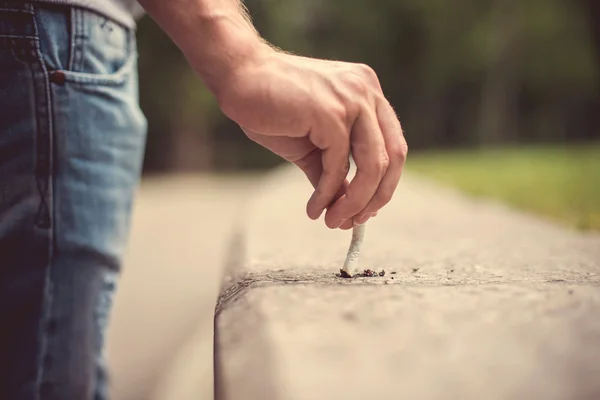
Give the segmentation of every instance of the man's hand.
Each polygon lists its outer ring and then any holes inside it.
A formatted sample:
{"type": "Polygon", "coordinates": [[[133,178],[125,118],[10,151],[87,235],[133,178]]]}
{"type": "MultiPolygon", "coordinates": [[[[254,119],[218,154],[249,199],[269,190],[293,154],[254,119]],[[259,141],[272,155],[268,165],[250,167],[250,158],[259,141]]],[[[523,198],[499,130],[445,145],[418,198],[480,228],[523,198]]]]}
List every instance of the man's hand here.
{"type": "Polygon", "coordinates": [[[398,119],[382,92],[376,75],[371,68],[363,65],[301,58],[271,50],[261,55],[259,60],[246,64],[232,75],[223,89],[219,93],[219,102],[223,111],[244,129],[248,137],[301,168],[316,189],[307,206],[308,217],[316,219],[328,208],[325,220],[328,227],[336,229],[346,222],[344,228],[352,228],[352,222],[363,223],[374,213],[389,202],[398,184],[408,149],[398,119]],[[351,183],[344,183],[348,173],[350,151],[356,163],[357,172],[351,183]]]}
{"type": "Polygon", "coordinates": [[[384,95],[375,72],[366,65],[311,59],[287,54],[274,49],[259,38],[235,0],[142,0],[141,2],[175,40],[216,97],[224,113],[241,126],[251,139],[301,168],[316,189],[307,204],[307,215],[316,220],[327,209],[325,220],[328,227],[349,229],[356,223],[362,223],[389,202],[399,182],[408,149],[398,118],[384,95]],[[356,163],[357,173],[350,183],[347,179],[350,153],[356,163]],[[195,7],[196,13],[181,13],[195,7]],[[206,38],[201,44],[194,35],[206,38]]]}

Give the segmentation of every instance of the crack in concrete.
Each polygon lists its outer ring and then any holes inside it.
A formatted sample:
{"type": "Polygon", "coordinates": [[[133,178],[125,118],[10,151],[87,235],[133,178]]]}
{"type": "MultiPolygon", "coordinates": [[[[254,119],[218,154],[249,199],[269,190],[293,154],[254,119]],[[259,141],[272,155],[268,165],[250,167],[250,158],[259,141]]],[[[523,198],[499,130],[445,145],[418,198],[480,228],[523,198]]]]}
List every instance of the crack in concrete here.
{"type": "Polygon", "coordinates": [[[274,284],[298,284],[323,283],[323,276],[300,276],[296,274],[284,273],[274,271],[266,273],[251,273],[243,277],[235,277],[238,279],[232,279],[235,283],[227,285],[224,287],[217,301],[215,312],[215,316],[221,311],[226,304],[241,296],[250,289],[258,287],[262,287],[274,284]]]}
{"type": "Polygon", "coordinates": [[[238,274],[230,276],[223,288],[217,302],[215,309],[215,316],[219,314],[228,304],[243,296],[249,290],[262,287],[282,285],[317,284],[322,286],[345,285],[364,286],[391,285],[409,287],[485,286],[496,285],[543,284],[600,286],[600,281],[593,279],[578,278],[574,279],[558,279],[554,277],[535,276],[528,279],[512,280],[507,277],[500,278],[496,277],[463,277],[450,281],[444,281],[445,276],[440,273],[432,274],[421,274],[416,279],[414,275],[405,276],[396,274],[391,276],[355,278],[349,279],[337,277],[334,273],[329,274],[305,272],[292,272],[279,270],[256,273],[238,274]]]}

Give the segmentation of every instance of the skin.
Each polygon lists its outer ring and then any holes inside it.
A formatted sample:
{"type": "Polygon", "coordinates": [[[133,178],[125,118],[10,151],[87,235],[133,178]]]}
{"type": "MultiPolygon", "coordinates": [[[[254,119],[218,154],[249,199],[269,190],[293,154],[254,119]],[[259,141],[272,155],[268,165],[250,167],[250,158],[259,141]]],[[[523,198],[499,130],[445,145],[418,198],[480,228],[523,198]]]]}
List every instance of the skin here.
{"type": "Polygon", "coordinates": [[[299,167],[305,174],[315,189],[307,204],[307,214],[312,219],[318,219],[325,211],[325,223],[330,228],[350,229],[356,224],[364,223],[390,201],[398,185],[407,154],[408,147],[396,114],[384,95],[374,70],[363,64],[314,59],[288,54],[270,45],[257,34],[239,0],[140,0],[141,4],[179,47],[208,88],[215,96],[222,111],[240,126],[249,138],[299,167]],[[357,172],[351,181],[347,181],[350,153],[356,163],[357,172]]]}

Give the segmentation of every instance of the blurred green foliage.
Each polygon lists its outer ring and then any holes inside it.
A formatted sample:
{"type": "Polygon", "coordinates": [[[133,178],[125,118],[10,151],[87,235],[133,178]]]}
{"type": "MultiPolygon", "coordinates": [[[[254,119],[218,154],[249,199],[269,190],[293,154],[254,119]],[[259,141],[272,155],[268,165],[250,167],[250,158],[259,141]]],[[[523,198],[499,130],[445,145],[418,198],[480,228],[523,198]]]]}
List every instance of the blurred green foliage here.
{"type": "Polygon", "coordinates": [[[471,195],[497,199],[517,208],[538,213],[583,230],[591,229],[600,231],[600,152],[600,143],[591,143],[584,145],[542,145],[472,150],[424,152],[408,159],[406,169],[410,172],[414,171],[442,183],[454,186],[471,195]]]}
{"type": "MultiPolygon", "coordinates": [[[[455,0],[247,0],[246,4],[260,33],[276,46],[297,54],[369,64],[377,71],[385,92],[401,119],[412,151],[425,148],[476,147],[533,142],[570,142],[600,138],[598,42],[594,41],[595,20],[600,25],[598,13],[590,12],[595,0],[455,0]]],[[[223,169],[243,169],[267,167],[277,163],[278,159],[247,140],[238,128],[221,114],[213,99],[192,72],[179,52],[148,17],[139,25],[141,104],[149,120],[150,132],[146,162],[146,171],[174,169],[181,157],[194,157],[194,149],[204,148],[202,168],[223,169]],[[177,147],[191,149],[187,154],[173,149],[177,147]]]]}

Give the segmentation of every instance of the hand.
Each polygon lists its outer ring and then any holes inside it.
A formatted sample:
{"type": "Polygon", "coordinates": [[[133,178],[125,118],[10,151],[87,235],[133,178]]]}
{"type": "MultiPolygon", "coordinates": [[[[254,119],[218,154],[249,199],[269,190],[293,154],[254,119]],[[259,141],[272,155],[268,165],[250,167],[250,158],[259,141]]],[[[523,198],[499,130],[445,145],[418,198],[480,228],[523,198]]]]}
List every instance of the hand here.
{"type": "Polygon", "coordinates": [[[375,72],[365,65],[305,58],[279,52],[269,48],[250,62],[246,62],[228,75],[228,79],[216,92],[218,101],[224,113],[241,126],[249,138],[301,168],[316,189],[307,204],[307,214],[312,219],[318,219],[326,209],[325,223],[330,228],[350,229],[354,223],[364,223],[390,201],[400,179],[408,148],[398,118],[383,93],[375,72]],[[357,172],[351,183],[347,181],[350,151],[357,167],[357,172]]]}

